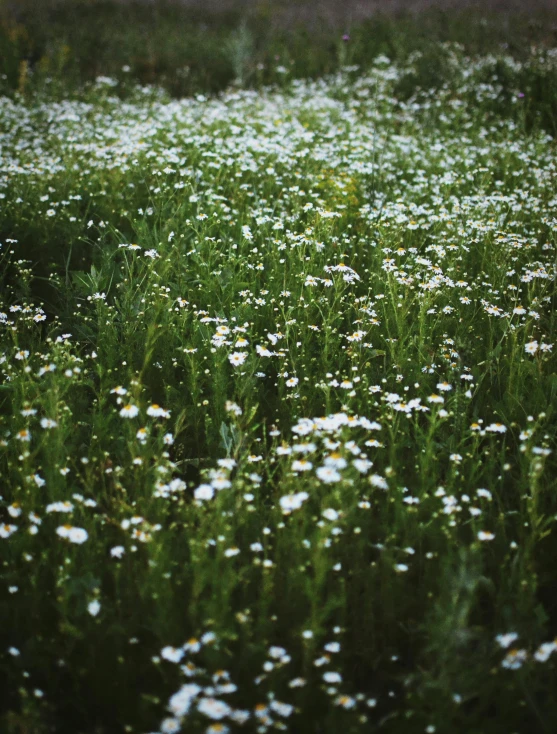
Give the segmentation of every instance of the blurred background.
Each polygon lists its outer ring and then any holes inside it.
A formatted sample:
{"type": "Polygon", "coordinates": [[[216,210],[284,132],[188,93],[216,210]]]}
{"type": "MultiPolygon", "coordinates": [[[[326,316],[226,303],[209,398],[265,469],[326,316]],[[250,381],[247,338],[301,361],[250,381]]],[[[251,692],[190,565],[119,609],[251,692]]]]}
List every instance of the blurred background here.
{"type": "MultiPolygon", "coordinates": [[[[298,76],[316,76],[332,72],[341,65],[365,65],[381,53],[396,62],[419,50],[431,54],[431,41],[460,43],[468,54],[507,52],[519,57],[533,45],[557,46],[557,0],[360,0],[0,0],[0,92],[4,94],[24,94],[48,89],[49,94],[66,96],[102,74],[118,82],[118,93],[125,94],[126,83],[160,84],[173,96],[218,92],[232,84],[254,87],[298,76]]],[[[422,67],[433,66],[441,60],[428,57],[422,67]]]]}

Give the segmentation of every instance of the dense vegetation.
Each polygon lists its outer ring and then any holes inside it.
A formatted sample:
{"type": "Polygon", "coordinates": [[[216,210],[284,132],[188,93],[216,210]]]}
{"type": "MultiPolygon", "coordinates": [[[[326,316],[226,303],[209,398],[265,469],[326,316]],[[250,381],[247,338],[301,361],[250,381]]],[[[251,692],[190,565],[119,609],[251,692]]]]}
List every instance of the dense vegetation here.
{"type": "Polygon", "coordinates": [[[307,44],[285,35],[282,47],[223,17],[192,54],[193,62],[222,48],[224,73],[178,75],[179,33],[153,42],[168,65],[147,84],[133,51],[142,33],[140,21],[94,65],[85,41],[46,48],[45,28],[6,20],[4,93],[0,105],[0,549],[0,729],[11,734],[271,731],[314,732],[555,732],[557,724],[556,484],[556,169],[557,51],[540,43],[485,47],[479,19],[446,21],[467,45],[445,39],[431,14],[412,43],[409,18],[367,21],[329,49],[321,36],[307,44]],[[383,23],[399,47],[368,33],[372,22],[383,23]]]}

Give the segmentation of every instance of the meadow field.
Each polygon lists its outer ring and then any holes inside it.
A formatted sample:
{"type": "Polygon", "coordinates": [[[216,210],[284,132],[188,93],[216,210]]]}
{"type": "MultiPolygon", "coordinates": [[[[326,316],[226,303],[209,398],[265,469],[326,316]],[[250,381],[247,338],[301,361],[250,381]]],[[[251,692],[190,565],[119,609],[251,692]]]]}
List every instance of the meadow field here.
{"type": "Polygon", "coordinates": [[[8,734],[202,734],[251,733],[520,734],[557,732],[557,461],[557,312],[557,47],[547,43],[547,24],[500,27],[481,39],[489,21],[443,24],[428,18],[379,19],[333,36],[331,45],[290,40],[284,29],[261,41],[248,23],[208,32],[210,48],[224,48],[228,66],[181,73],[171,50],[168,65],[149,70],[120,50],[94,71],[61,34],[50,46],[20,20],[4,24],[0,124],[0,730],[8,734]]]}

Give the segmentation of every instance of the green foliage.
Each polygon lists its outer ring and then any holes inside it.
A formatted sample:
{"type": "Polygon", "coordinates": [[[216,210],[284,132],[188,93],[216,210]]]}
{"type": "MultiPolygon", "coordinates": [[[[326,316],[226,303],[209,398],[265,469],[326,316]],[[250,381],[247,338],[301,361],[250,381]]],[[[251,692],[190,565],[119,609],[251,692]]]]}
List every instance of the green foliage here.
{"type": "Polygon", "coordinates": [[[81,3],[22,18],[27,34],[4,31],[7,94],[0,105],[0,376],[0,690],[0,730],[15,733],[209,732],[230,731],[387,732],[552,732],[557,728],[555,575],[557,334],[555,151],[556,54],[550,47],[474,56],[497,37],[497,29],[468,17],[473,35],[456,15],[426,14],[419,34],[409,18],[380,16],[351,29],[349,41],[325,29],[275,27],[271,6],[260,6],[244,23],[236,13],[186,24],[180,7],[81,3]],[[24,74],[18,63],[35,49],[37,56],[24,74]]]}

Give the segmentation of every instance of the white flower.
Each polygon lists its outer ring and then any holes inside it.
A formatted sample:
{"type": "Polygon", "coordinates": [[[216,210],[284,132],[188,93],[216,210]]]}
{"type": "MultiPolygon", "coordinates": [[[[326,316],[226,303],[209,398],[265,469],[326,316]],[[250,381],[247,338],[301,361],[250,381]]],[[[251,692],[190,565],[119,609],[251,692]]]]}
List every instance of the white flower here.
{"type": "Polygon", "coordinates": [[[489,432],[501,433],[505,433],[507,430],[506,426],[500,423],[493,423],[491,424],[484,429],[489,432]]]}
{"type": "Polygon", "coordinates": [[[494,539],[495,535],[492,533],[488,531],[480,531],[477,533],[477,537],[479,541],[490,541],[494,539]]]}
{"type": "Polygon", "coordinates": [[[66,525],[60,526],[56,529],[56,533],[62,538],[66,539],[70,542],[76,544],[83,544],[88,538],[88,534],[86,530],[82,528],[72,526],[68,524],[66,525]]]}
{"type": "Polygon", "coordinates": [[[22,511],[21,507],[16,503],[11,504],[13,505],[8,506],[7,511],[8,509],[8,513],[12,518],[16,518],[21,515],[22,511]]]}
{"type": "Polygon", "coordinates": [[[166,410],[157,404],[153,404],[146,410],[147,414],[153,417],[159,417],[168,418],[170,415],[169,411],[166,410]]]}
{"type": "Polygon", "coordinates": [[[283,513],[287,514],[292,511],[299,509],[302,505],[309,497],[308,492],[301,492],[294,494],[286,495],[280,498],[279,502],[281,509],[283,513]]]}
{"type": "Polygon", "coordinates": [[[204,501],[212,499],[214,495],[214,489],[211,485],[207,484],[203,484],[195,489],[194,494],[194,498],[197,500],[204,501]]]}
{"type": "Polygon", "coordinates": [[[57,427],[57,422],[51,419],[47,418],[42,418],[40,422],[41,427],[44,429],[49,429],[57,427]]]}
{"type": "Polygon", "coordinates": [[[269,705],[270,709],[272,710],[280,716],[285,717],[289,717],[292,713],[294,711],[294,707],[290,704],[289,704],[275,700],[272,700],[269,705]]]}
{"type": "Polygon", "coordinates": [[[216,720],[220,720],[231,713],[231,708],[224,702],[214,698],[201,698],[198,704],[198,711],[209,718],[216,720]]]}
{"type": "Polygon", "coordinates": [[[503,660],[501,664],[504,668],[508,669],[513,670],[519,669],[522,665],[527,659],[528,655],[527,651],[523,649],[511,649],[503,660]]]}
{"type": "Polygon", "coordinates": [[[539,662],[546,662],[549,658],[557,649],[557,645],[556,641],[542,643],[538,648],[534,654],[534,658],[539,662]]]}
{"type": "Polygon", "coordinates": [[[0,524],[0,538],[5,539],[9,538],[12,534],[16,532],[18,528],[18,526],[11,524],[0,524]]]}
{"type": "Polygon", "coordinates": [[[322,514],[324,518],[332,522],[336,521],[339,517],[339,513],[335,510],[332,508],[328,508],[324,510],[323,510],[322,514]]]}
{"type": "Polygon", "coordinates": [[[90,615],[94,617],[97,616],[101,608],[101,605],[98,600],[94,600],[89,603],[87,608],[90,615]]]}
{"type": "Polygon", "coordinates": [[[184,655],[184,650],[181,648],[175,648],[171,646],[165,646],[161,651],[161,657],[169,662],[178,663],[181,661],[184,655]]]}
{"type": "Polygon", "coordinates": [[[272,658],[277,660],[281,658],[287,654],[287,650],[279,646],[271,646],[268,651],[268,655],[272,658]]]}
{"type": "Polygon", "coordinates": [[[293,461],[291,468],[293,472],[300,472],[312,470],[313,466],[312,462],[303,459],[301,460],[297,460],[293,461]]]}
{"type": "Polygon", "coordinates": [[[372,486],[380,489],[387,490],[388,488],[388,484],[386,480],[381,475],[377,474],[373,474],[373,475],[369,477],[369,481],[372,486]]]}
{"type": "Polygon", "coordinates": [[[518,638],[518,634],[514,632],[503,634],[497,635],[495,639],[499,645],[503,648],[507,648],[518,638]]]}
{"type": "Polygon", "coordinates": [[[181,731],[181,724],[179,719],[167,717],[161,722],[160,729],[161,734],[173,734],[177,733],[181,731]]]}
{"type": "Polygon", "coordinates": [[[534,340],[526,344],[525,345],[525,351],[526,353],[531,355],[535,355],[538,349],[538,342],[535,340],[534,340]]]}
{"type": "Polygon", "coordinates": [[[453,389],[451,384],[450,386],[450,384],[446,382],[441,382],[443,383],[438,383],[436,387],[441,391],[450,391],[453,389]]]}
{"type": "Polygon", "coordinates": [[[246,352],[234,352],[228,355],[228,358],[231,364],[236,367],[241,365],[244,363],[248,356],[246,352]]]}
{"type": "Polygon", "coordinates": [[[111,557],[121,559],[125,552],[125,550],[124,546],[118,545],[120,546],[115,546],[111,549],[110,553],[111,557]]]}
{"type": "Polygon", "coordinates": [[[366,474],[369,470],[372,467],[373,463],[367,459],[356,459],[352,461],[353,466],[357,469],[358,472],[362,474],[366,474]]]}
{"type": "Polygon", "coordinates": [[[51,503],[46,506],[45,511],[48,513],[55,512],[68,513],[73,511],[74,507],[72,503],[68,501],[59,501],[57,502],[51,503]]]}
{"type": "Polygon", "coordinates": [[[323,674],[323,680],[327,683],[331,684],[338,683],[342,682],[342,676],[337,672],[332,671],[328,671],[323,674]]]}
{"type": "Polygon", "coordinates": [[[432,394],[427,398],[428,402],[435,404],[440,404],[444,403],[444,398],[436,394],[432,394]]]}
{"type": "Polygon", "coordinates": [[[322,466],[317,469],[316,472],[317,477],[324,483],[335,483],[341,480],[342,478],[341,474],[334,468],[329,466],[322,466]]]}
{"type": "Polygon", "coordinates": [[[126,418],[133,418],[137,416],[140,410],[135,405],[131,404],[126,404],[119,412],[120,416],[126,418]]]}
{"type": "Polygon", "coordinates": [[[192,701],[195,697],[202,689],[196,683],[183,685],[178,692],[171,697],[169,701],[168,708],[175,716],[180,717],[185,716],[189,711],[192,701]]]}

